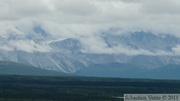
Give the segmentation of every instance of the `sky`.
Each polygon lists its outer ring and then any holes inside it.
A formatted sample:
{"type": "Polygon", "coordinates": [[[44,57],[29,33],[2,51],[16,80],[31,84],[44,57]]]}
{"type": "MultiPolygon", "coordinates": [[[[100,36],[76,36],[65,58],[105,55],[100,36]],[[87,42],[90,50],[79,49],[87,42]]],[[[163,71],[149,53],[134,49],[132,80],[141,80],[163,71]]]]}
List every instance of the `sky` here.
{"type": "MultiPolygon", "coordinates": [[[[99,48],[99,53],[106,48],[106,44],[98,37],[96,37],[96,32],[100,30],[115,27],[123,28],[123,32],[137,30],[151,31],[157,33],[170,33],[179,37],[180,28],[180,0],[0,0],[0,37],[6,39],[10,36],[10,32],[15,32],[15,36],[22,36],[32,31],[32,27],[37,24],[41,26],[45,31],[49,33],[53,36],[58,36],[64,38],[69,37],[76,38],[80,36],[83,37],[88,37],[88,39],[82,39],[87,47],[94,42],[99,43],[91,50],[101,47],[101,49],[99,48]]],[[[6,42],[6,44],[1,42],[1,49],[8,50],[10,51],[14,49],[30,52],[38,51],[43,52],[47,52],[52,49],[50,47],[43,44],[38,44],[32,40],[26,40],[23,39],[19,40],[11,40],[10,42],[6,42]]],[[[173,48],[178,51],[180,50],[180,46],[173,48]]],[[[108,54],[109,49],[106,49],[108,54]]]]}

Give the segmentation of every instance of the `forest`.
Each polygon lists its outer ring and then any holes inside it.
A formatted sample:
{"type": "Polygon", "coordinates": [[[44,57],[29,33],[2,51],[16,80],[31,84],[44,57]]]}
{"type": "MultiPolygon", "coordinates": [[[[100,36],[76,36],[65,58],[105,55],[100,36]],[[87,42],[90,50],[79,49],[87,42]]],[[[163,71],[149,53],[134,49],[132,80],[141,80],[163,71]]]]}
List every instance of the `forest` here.
{"type": "Polygon", "coordinates": [[[178,80],[164,80],[142,79],[137,79],[115,78],[111,78],[91,77],[87,77],[65,76],[30,76],[8,75],[0,75],[0,101],[122,101],[124,100],[117,97],[123,97],[123,94],[136,94],[149,93],[154,94],[159,93],[157,94],[176,93],[180,93],[180,81],[178,80]]]}

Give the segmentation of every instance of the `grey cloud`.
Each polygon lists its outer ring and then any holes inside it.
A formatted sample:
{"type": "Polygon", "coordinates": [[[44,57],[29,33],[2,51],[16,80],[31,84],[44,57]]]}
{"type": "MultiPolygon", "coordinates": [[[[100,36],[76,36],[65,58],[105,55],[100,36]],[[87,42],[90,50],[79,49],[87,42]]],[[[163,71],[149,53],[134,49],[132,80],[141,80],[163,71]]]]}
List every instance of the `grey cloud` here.
{"type": "Polygon", "coordinates": [[[48,7],[43,3],[39,0],[38,1],[34,0],[6,0],[0,4],[1,5],[0,14],[0,20],[15,20],[27,18],[34,16],[32,17],[37,17],[39,15],[46,14],[50,11],[48,7]]]}
{"type": "Polygon", "coordinates": [[[129,2],[127,3],[135,2],[139,2],[143,0],[97,0],[95,1],[108,2],[129,2]]]}
{"type": "Polygon", "coordinates": [[[177,15],[175,14],[180,14],[180,9],[179,11],[180,7],[180,1],[178,0],[144,0],[142,3],[142,8],[141,8],[143,12],[152,14],[156,14],[160,15],[161,14],[173,14],[177,15]]]}
{"type": "Polygon", "coordinates": [[[97,8],[96,7],[93,3],[88,0],[72,0],[74,1],[70,0],[61,0],[61,2],[58,1],[60,0],[57,0],[55,3],[57,9],[61,11],[66,14],[73,15],[87,16],[93,14],[97,12],[97,8]]]}
{"type": "MultiPolygon", "coordinates": [[[[63,37],[71,37],[79,39],[83,37],[88,38],[80,40],[84,43],[84,51],[89,52],[101,52],[106,49],[106,53],[113,53],[114,51],[113,49],[109,49],[103,41],[98,38],[96,34],[99,30],[108,28],[112,27],[116,27],[121,28],[126,31],[137,30],[148,30],[153,31],[159,33],[171,33],[177,36],[180,36],[179,31],[180,33],[179,25],[180,27],[180,1],[178,0],[0,0],[0,37],[4,38],[8,37],[8,33],[9,31],[23,35],[22,33],[26,34],[31,32],[32,28],[32,22],[37,22],[41,24],[45,31],[49,33],[53,36],[63,37]],[[95,46],[91,46],[92,42],[96,42],[95,46]],[[21,30],[17,30],[16,27],[20,29],[21,30]]],[[[145,50],[135,50],[129,49],[124,46],[113,47],[120,52],[129,52],[129,54],[140,54],[141,52],[145,54],[159,54],[161,53],[166,54],[165,52],[159,51],[152,53],[145,50]],[[130,53],[134,51],[136,53],[130,53]]],[[[40,44],[36,45],[38,43],[29,41],[24,42],[32,45],[29,47],[31,51],[38,51],[46,50],[45,46],[40,44]],[[34,45],[40,48],[36,49],[33,46],[34,45]]],[[[19,44],[14,44],[13,47],[17,47],[17,49],[22,50],[19,46],[19,44]]],[[[176,47],[173,49],[176,54],[180,47],[176,47]]],[[[12,49],[4,46],[4,49],[12,49]]],[[[16,43],[21,43],[20,41],[16,43]]]]}

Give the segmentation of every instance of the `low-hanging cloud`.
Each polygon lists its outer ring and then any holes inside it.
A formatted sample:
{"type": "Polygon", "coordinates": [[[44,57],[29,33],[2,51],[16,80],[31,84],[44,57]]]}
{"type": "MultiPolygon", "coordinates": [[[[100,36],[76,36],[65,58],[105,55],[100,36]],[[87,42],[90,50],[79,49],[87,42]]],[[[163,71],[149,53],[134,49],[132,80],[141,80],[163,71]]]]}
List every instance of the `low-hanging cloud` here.
{"type": "Polygon", "coordinates": [[[172,48],[172,49],[174,53],[174,54],[179,55],[180,53],[180,45],[175,46],[177,47],[172,48]]]}
{"type": "MultiPolygon", "coordinates": [[[[129,49],[128,47],[124,46],[119,46],[111,48],[108,48],[106,43],[98,36],[97,32],[102,29],[107,29],[111,27],[117,27],[122,29],[125,31],[142,30],[146,30],[151,31],[157,33],[170,33],[179,37],[180,28],[180,4],[179,0],[0,0],[0,37],[3,39],[8,39],[9,35],[12,35],[12,33],[16,33],[15,37],[16,36],[21,37],[27,36],[24,34],[31,34],[32,32],[33,23],[39,23],[44,29],[48,33],[55,37],[64,38],[68,37],[77,39],[81,40],[84,49],[82,51],[86,52],[90,52],[103,53],[103,51],[106,50],[104,53],[113,53],[117,51],[121,53],[136,54],[147,54],[151,55],[158,54],[170,54],[160,50],[155,53],[140,49],[138,50],[129,49]]],[[[49,47],[44,44],[40,44],[33,40],[24,40],[15,41],[11,40],[7,45],[1,45],[3,49],[10,50],[14,49],[29,52],[39,51],[42,52],[47,52],[51,50],[49,47]]],[[[178,49],[178,45],[177,47],[173,48],[173,51],[177,53],[178,49]]]]}
{"type": "Polygon", "coordinates": [[[32,40],[19,40],[15,41],[11,41],[10,44],[11,47],[15,49],[14,50],[20,51],[24,51],[29,53],[38,52],[50,52],[52,49],[49,47],[43,45],[37,44],[32,40]]]}

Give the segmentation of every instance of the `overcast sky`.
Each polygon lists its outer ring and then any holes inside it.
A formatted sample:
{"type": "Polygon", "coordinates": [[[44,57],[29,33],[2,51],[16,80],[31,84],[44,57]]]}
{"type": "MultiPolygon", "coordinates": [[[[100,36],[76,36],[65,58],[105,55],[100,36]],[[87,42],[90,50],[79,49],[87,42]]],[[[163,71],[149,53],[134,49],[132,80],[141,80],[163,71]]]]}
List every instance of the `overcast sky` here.
{"type": "MultiPolygon", "coordinates": [[[[136,30],[140,30],[151,31],[158,33],[170,33],[180,37],[179,31],[180,33],[180,0],[0,0],[0,37],[7,37],[7,33],[10,29],[18,34],[23,34],[31,30],[31,28],[35,22],[36,23],[40,24],[47,32],[53,35],[59,35],[63,37],[76,37],[77,35],[84,36],[93,36],[92,32],[93,33],[99,30],[108,28],[113,27],[119,27],[126,31],[136,30]]],[[[33,42],[28,40],[27,44],[31,43],[32,44],[36,44],[33,42]]],[[[3,46],[8,50],[10,48],[3,46]]],[[[96,41],[99,39],[92,39],[96,41]]]]}

